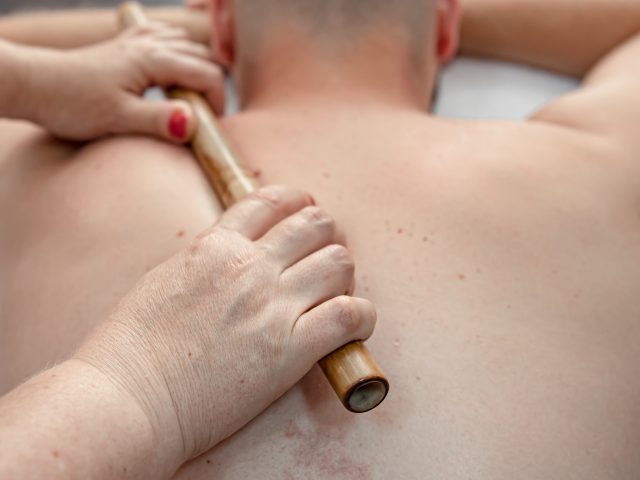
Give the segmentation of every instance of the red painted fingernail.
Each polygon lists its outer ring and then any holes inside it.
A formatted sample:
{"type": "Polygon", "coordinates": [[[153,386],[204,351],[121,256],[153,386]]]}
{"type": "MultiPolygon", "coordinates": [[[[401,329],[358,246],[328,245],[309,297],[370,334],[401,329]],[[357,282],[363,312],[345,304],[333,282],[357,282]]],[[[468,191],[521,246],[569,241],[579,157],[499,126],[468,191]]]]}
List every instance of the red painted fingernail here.
{"type": "Polygon", "coordinates": [[[176,110],[173,114],[170,119],[169,124],[169,130],[172,136],[176,138],[181,140],[187,137],[187,124],[188,120],[185,114],[180,110],[176,110]]]}
{"type": "Polygon", "coordinates": [[[310,194],[308,194],[309,199],[310,203],[314,206],[317,206],[317,203],[314,197],[310,194]]]}

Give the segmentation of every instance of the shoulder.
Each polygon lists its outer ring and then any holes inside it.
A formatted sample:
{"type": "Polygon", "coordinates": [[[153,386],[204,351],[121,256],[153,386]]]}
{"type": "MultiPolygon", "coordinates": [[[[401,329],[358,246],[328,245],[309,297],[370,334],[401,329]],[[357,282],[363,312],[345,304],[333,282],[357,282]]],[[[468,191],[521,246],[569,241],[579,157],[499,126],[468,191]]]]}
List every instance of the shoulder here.
{"type": "Polygon", "coordinates": [[[640,63],[638,59],[640,55],[640,33],[608,54],[593,68],[584,81],[582,88],[549,104],[534,115],[533,120],[576,130],[592,136],[598,137],[610,143],[616,154],[623,156],[635,156],[640,146],[640,136],[637,129],[640,124],[640,63]]]}

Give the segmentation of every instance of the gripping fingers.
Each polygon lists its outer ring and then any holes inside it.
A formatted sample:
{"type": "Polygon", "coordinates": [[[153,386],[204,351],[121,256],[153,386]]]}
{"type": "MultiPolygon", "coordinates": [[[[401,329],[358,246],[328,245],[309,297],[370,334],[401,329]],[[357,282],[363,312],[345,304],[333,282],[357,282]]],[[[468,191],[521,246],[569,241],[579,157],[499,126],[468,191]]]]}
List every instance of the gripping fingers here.
{"type": "Polygon", "coordinates": [[[209,49],[203,45],[185,40],[173,40],[165,42],[165,46],[178,54],[187,55],[207,61],[211,61],[211,54],[209,49]]]}
{"type": "Polygon", "coordinates": [[[184,88],[196,90],[205,94],[209,102],[217,113],[221,113],[224,108],[224,77],[220,68],[210,61],[188,55],[181,54],[168,50],[166,54],[159,55],[152,60],[153,78],[159,86],[173,86],[178,85],[184,88]]]}
{"type": "Polygon", "coordinates": [[[306,356],[307,364],[310,365],[343,346],[353,341],[369,339],[374,330],[377,318],[377,313],[372,303],[364,299],[344,296],[340,296],[326,302],[301,316],[294,325],[293,336],[301,353],[306,356]]]}
{"type": "Polygon", "coordinates": [[[283,270],[287,268],[316,251],[337,241],[335,221],[328,214],[318,207],[310,206],[287,218],[278,224],[261,239],[259,243],[264,244],[268,249],[280,262],[283,270]]]}
{"type": "Polygon", "coordinates": [[[251,240],[257,240],[283,219],[312,204],[313,200],[310,195],[300,190],[282,186],[270,186],[261,189],[234,205],[224,213],[218,224],[221,227],[237,231],[251,240]]]}
{"type": "Polygon", "coordinates": [[[312,254],[283,272],[281,279],[285,291],[289,292],[289,303],[300,312],[307,311],[329,299],[350,292],[353,282],[355,267],[354,261],[350,253],[345,247],[338,245],[331,245],[312,254]]]}
{"type": "Polygon", "coordinates": [[[140,33],[150,35],[156,38],[167,39],[185,39],[189,38],[187,30],[181,27],[164,22],[155,20],[150,20],[146,25],[135,27],[133,28],[138,28],[140,33]]]}

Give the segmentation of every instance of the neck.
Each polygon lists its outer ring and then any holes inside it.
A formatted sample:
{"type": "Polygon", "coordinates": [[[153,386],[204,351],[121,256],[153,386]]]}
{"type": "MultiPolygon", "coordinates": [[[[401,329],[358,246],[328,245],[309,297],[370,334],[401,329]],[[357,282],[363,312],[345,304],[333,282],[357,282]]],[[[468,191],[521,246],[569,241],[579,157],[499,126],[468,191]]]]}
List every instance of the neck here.
{"type": "Polygon", "coordinates": [[[387,33],[366,39],[362,39],[346,48],[342,44],[340,50],[329,46],[325,49],[311,44],[307,35],[289,32],[285,35],[270,35],[268,41],[264,42],[257,57],[258,61],[251,62],[241,59],[237,71],[239,91],[243,109],[285,108],[294,105],[298,107],[302,104],[323,106],[344,105],[351,107],[364,104],[419,110],[430,109],[431,94],[435,80],[435,69],[418,68],[418,60],[412,56],[406,42],[394,41],[392,34],[387,33]]]}

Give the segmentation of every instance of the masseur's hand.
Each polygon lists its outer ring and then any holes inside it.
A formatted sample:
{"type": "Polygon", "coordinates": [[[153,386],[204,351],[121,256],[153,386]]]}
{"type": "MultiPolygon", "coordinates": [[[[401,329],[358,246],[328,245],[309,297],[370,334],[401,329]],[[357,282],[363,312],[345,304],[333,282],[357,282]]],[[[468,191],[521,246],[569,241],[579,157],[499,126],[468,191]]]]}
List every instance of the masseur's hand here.
{"type": "Polygon", "coordinates": [[[203,234],[186,250],[148,274],[123,302],[114,316],[81,350],[75,358],[92,365],[139,404],[158,434],[161,451],[177,465],[206,451],[240,428],[280,396],[305,374],[319,359],[351,341],[369,337],[374,327],[376,313],[369,301],[345,296],[352,284],[354,275],[353,260],[346,248],[336,244],[338,234],[333,220],[314,204],[309,194],[285,187],[268,187],[228,210],[216,226],[203,234]]]}
{"type": "Polygon", "coordinates": [[[140,97],[147,88],[153,86],[180,86],[203,92],[218,114],[222,111],[224,104],[223,76],[220,68],[211,62],[208,48],[189,41],[183,30],[159,24],[143,28],[132,28],[113,40],[95,46],[69,51],[24,48],[30,82],[28,93],[20,101],[24,102],[25,117],[42,125],[55,135],[69,140],[88,140],[105,135],[120,133],[139,133],[157,136],[176,142],[185,142],[192,137],[196,124],[189,106],[181,101],[147,102],[140,97]]]}

